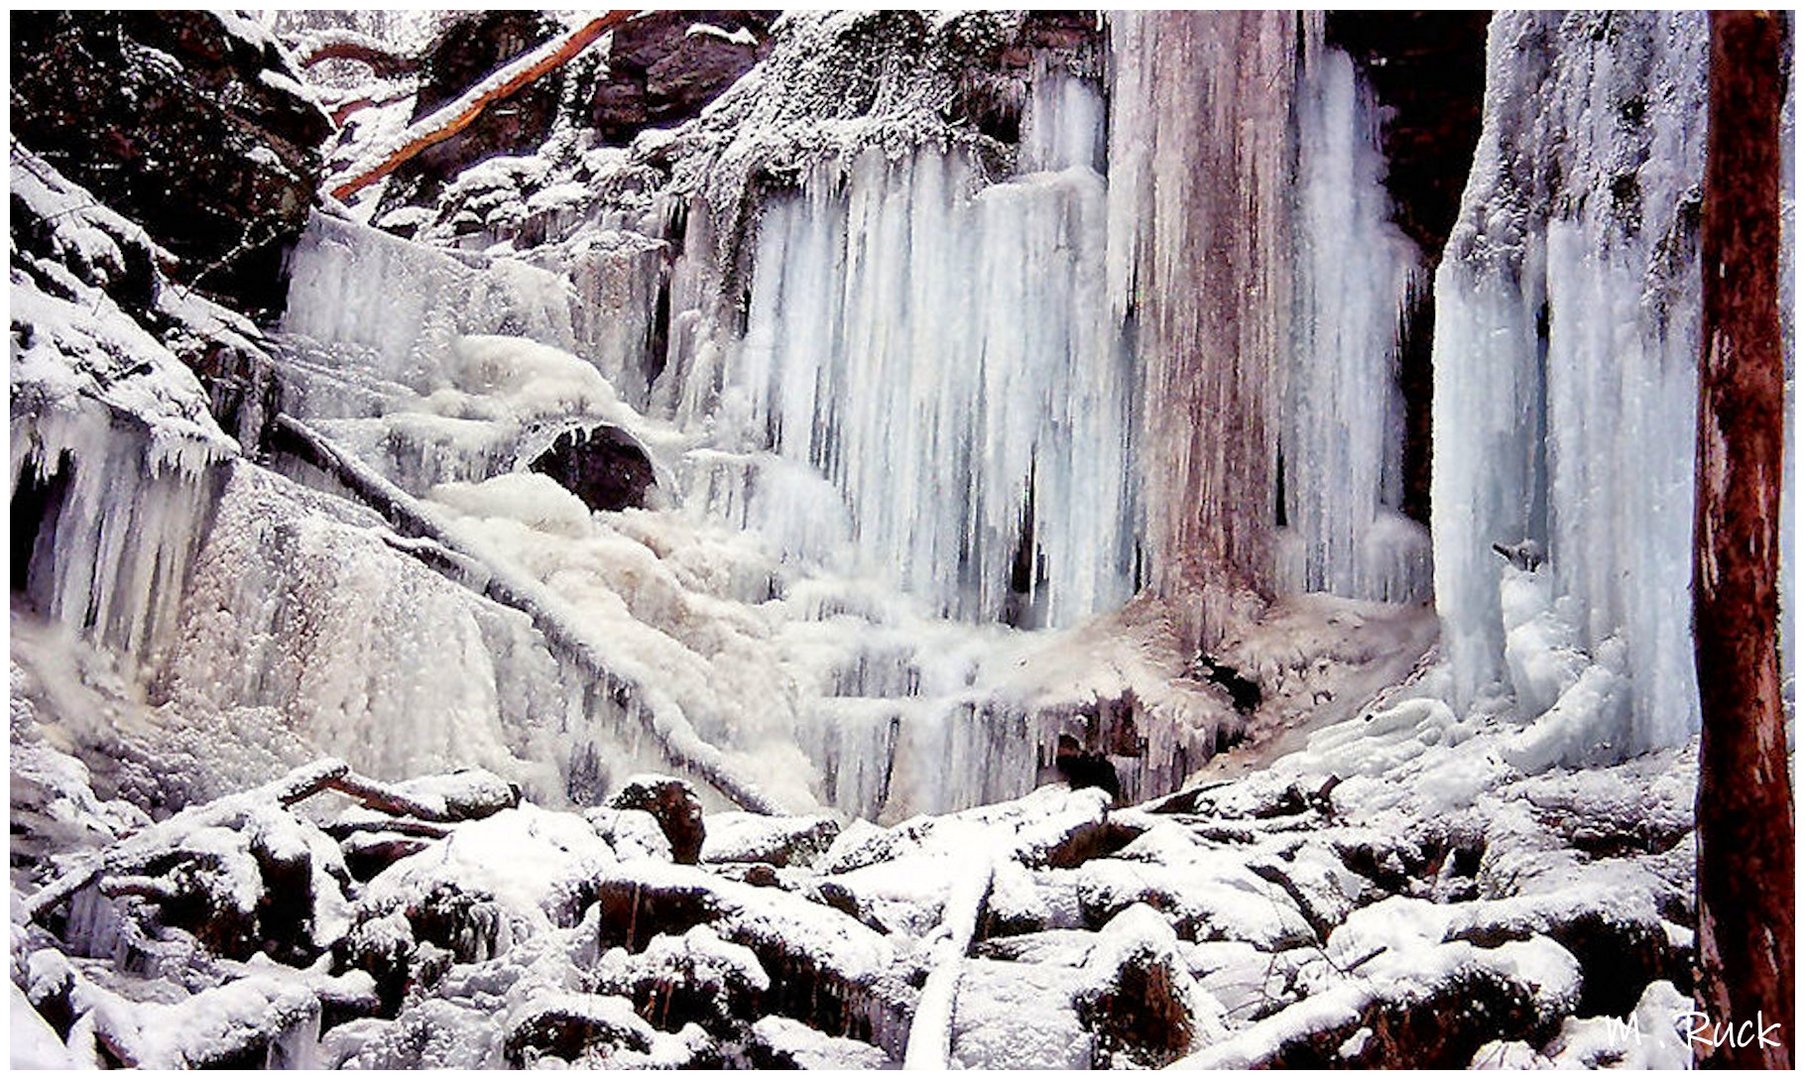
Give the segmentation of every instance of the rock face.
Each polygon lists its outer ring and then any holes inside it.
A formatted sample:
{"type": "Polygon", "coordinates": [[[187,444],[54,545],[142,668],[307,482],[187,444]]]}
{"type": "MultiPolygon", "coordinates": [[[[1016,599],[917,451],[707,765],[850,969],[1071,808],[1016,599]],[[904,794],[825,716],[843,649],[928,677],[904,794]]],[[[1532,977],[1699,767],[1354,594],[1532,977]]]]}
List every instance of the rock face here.
{"type": "MultiPolygon", "coordinates": [[[[382,198],[382,208],[433,201],[451,178],[469,166],[494,155],[523,153],[539,146],[550,132],[569,70],[560,70],[549,74],[489,108],[462,132],[424,151],[393,172],[382,198]]],[[[541,12],[516,10],[475,12],[448,24],[428,47],[420,66],[420,83],[412,120],[419,120],[457,98],[491,72],[554,36],[560,27],[556,20],[541,12]]]]}
{"type": "Polygon", "coordinates": [[[307,99],[273,43],[256,25],[226,14],[187,12],[25,12],[13,16],[11,111],[14,135],[65,174],[132,219],[181,261],[173,276],[258,317],[279,311],[285,291],[280,271],[284,247],[299,233],[316,194],[321,161],[318,149],[330,132],[329,118],[307,99]]]}
{"type": "Polygon", "coordinates": [[[653,13],[615,31],[605,74],[597,80],[590,102],[590,124],[607,144],[624,145],[645,128],[669,126],[690,119],[769,52],[767,32],[776,12],[742,11],[683,11],[653,13]]]}
{"type": "MultiPolygon", "coordinates": [[[[1385,181],[1392,198],[1394,220],[1434,266],[1453,226],[1480,131],[1488,12],[1335,12],[1326,16],[1325,39],[1354,58],[1388,115],[1382,127],[1382,142],[1388,169],[1385,181]]],[[[1428,523],[1431,427],[1433,296],[1426,289],[1405,317],[1399,374],[1406,405],[1403,512],[1422,523],[1428,523]]]]}

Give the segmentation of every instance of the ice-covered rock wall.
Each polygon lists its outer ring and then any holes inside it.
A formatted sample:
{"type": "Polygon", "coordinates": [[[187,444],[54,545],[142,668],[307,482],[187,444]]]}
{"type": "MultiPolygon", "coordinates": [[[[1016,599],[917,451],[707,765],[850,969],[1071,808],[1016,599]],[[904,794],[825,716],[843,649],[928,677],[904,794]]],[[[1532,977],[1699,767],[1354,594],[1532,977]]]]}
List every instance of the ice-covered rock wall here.
{"type": "Polygon", "coordinates": [[[1460,217],[1436,280],[1433,524],[1436,591],[1459,706],[1468,706],[1506,679],[1525,719],[1548,713],[1525,737],[1525,762],[1624,752],[1682,741],[1698,725],[1689,596],[1699,306],[1696,237],[1705,140],[1707,27],[1702,14],[1673,13],[1497,15],[1491,27],[1483,131],[1460,217]],[[1547,557],[1535,571],[1506,566],[1491,545],[1513,546],[1532,541],[1547,557]],[[1579,714],[1597,717],[1583,732],[1560,727],[1579,714]]]}
{"type": "Polygon", "coordinates": [[[10,173],[15,222],[27,241],[14,243],[11,279],[10,470],[13,587],[50,618],[89,635],[132,665],[154,658],[170,643],[191,558],[207,526],[219,480],[217,464],[238,451],[209,413],[207,394],[191,371],[114,298],[115,294],[181,328],[181,302],[150,268],[155,249],[141,229],[107,209],[33,153],[14,147],[10,173]]]}
{"type": "Polygon", "coordinates": [[[1276,448],[1272,402],[1289,298],[1288,124],[1295,78],[1295,18],[1287,12],[1130,15],[1111,22],[1110,228],[1109,285],[1113,313],[1131,327],[1142,378],[1142,467],[1147,470],[1147,543],[1151,584],[1169,597],[1192,592],[1206,579],[1271,589],[1276,448]]]}

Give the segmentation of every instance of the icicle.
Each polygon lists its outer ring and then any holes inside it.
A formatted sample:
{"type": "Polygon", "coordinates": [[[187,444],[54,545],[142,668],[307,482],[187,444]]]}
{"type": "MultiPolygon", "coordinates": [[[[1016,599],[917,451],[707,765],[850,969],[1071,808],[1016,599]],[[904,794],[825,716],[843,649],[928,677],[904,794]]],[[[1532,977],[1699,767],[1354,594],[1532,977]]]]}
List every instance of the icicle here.
{"type": "MultiPolygon", "coordinates": [[[[1060,72],[1038,82],[1027,162],[1061,170],[1034,173],[978,191],[977,168],[964,153],[925,148],[894,161],[879,148],[817,167],[799,192],[766,205],[758,232],[745,335],[723,381],[721,418],[741,431],[746,444],[808,466],[831,481],[846,503],[858,561],[960,617],[1061,625],[1119,603],[1132,589],[1133,484],[1129,468],[1133,378],[1103,309],[1104,190],[1094,166],[1101,111],[1094,89],[1060,72]]],[[[766,521],[811,510],[790,506],[749,516],[766,521]]],[[[704,388],[713,374],[699,365],[688,382],[704,388]]],[[[690,389],[681,413],[702,400],[690,389]]]]}
{"type": "Polygon", "coordinates": [[[1285,133],[1293,86],[1295,17],[1288,12],[1130,15],[1111,21],[1112,45],[1108,277],[1113,310],[1129,326],[1143,372],[1140,465],[1146,480],[1148,577],[1155,591],[1166,596],[1194,595],[1203,582],[1271,588],[1279,366],[1290,276],[1285,133]]]}
{"type": "Polygon", "coordinates": [[[1290,346],[1279,434],[1285,523],[1280,532],[1279,586],[1284,591],[1322,591],[1353,598],[1398,601],[1420,599],[1429,589],[1428,533],[1398,512],[1402,491],[1403,400],[1395,375],[1400,316],[1410,301],[1420,256],[1391,223],[1373,106],[1347,55],[1318,46],[1308,51],[1297,94],[1297,185],[1293,225],[1296,255],[1290,346]]]}

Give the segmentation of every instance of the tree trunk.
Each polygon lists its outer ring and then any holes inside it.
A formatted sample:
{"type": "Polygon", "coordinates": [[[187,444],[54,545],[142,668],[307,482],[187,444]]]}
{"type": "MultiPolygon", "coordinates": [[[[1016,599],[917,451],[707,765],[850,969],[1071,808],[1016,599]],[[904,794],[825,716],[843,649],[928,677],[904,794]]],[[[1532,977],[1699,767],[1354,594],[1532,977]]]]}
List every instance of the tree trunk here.
{"type": "Polygon", "coordinates": [[[1778,309],[1780,116],[1784,92],[1780,64],[1789,29],[1778,13],[1714,12],[1711,17],[1709,129],[1701,243],[1703,310],[1693,582],[1695,651],[1702,712],[1698,801],[1699,1006],[1723,1040],[1717,1047],[1694,1041],[1699,1063],[1708,1066],[1790,1068],[1793,1019],[1794,823],[1777,651],[1779,538],[1784,416],[1784,373],[1778,309]]]}

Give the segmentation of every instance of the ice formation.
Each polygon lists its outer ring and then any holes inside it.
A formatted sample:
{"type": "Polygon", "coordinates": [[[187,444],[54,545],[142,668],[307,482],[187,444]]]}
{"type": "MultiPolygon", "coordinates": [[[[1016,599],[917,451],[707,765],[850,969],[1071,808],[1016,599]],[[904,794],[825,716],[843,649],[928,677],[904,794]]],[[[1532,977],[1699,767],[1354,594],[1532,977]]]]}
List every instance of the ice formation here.
{"type": "MultiPolygon", "coordinates": [[[[723,391],[723,423],[744,425],[753,439],[829,478],[844,498],[852,534],[866,567],[882,567],[910,591],[961,617],[1062,626],[1121,603],[1133,590],[1135,521],[1130,437],[1132,372],[1109,325],[1103,295],[1104,185],[1089,147],[1067,162],[1053,133],[1039,171],[979,190],[970,158],[927,148],[895,163],[874,147],[850,162],[824,164],[805,180],[801,193],[766,207],[759,226],[746,335],[723,391]]],[[[1028,129],[1072,127],[1058,109],[1074,97],[1094,125],[1102,114],[1089,89],[1056,88],[1038,92],[1028,129]]]]}
{"type": "Polygon", "coordinates": [[[1491,29],[1484,128],[1461,214],[1436,280],[1434,533],[1436,590],[1458,707],[1465,708],[1506,675],[1527,720],[1556,703],[1552,695],[1610,686],[1585,707],[1587,721],[1563,735],[1563,756],[1616,755],[1682,742],[1697,728],[1697,695],[1688,629],[1698,326],[1696,227],[1704,148],[1706,31],[1703,15],[1679,13],[1650,17],[1574,13],[1497,17],[1491,29]],[[1520,582],[1491,549],[1527,540],[1544,546],[1540,583],[1520,582]],[[1537,670],[1566,664],[1547,692],[1529,685],[1537,670]]]}
{"type": "MultiPolygon", "coordinates": [[[[1149,579],[1166,595],[1192,594],[1199,586],[1258,589],[1266,593],[1325,591],[1352,597],[1405,601],[1425,595],[1429,567],[1423,531],[1399,513],[1403,407],[1395,376],[1398,320],[1415,284],[1420,257],[1389,222],[1371,103],[1348,57],[1321,44],[1321,23],[1268,13],[1205,18],[1134,14],[1112,22],[1114,70],[1110,127],[1110,285],[1113,308],[1128,328],[1143,372],[1141,398],[1149,579]],[[1294,131],[1287,141],[1251,133],[1294,131]]],[[[1208,637],[1221,633],[1214,597],[1191,617],[1208,637]]]]}

